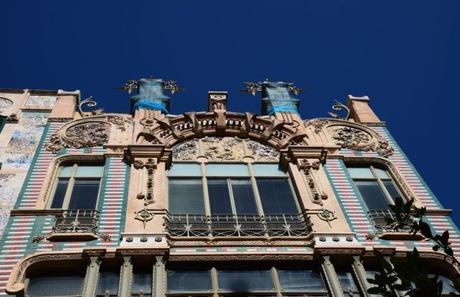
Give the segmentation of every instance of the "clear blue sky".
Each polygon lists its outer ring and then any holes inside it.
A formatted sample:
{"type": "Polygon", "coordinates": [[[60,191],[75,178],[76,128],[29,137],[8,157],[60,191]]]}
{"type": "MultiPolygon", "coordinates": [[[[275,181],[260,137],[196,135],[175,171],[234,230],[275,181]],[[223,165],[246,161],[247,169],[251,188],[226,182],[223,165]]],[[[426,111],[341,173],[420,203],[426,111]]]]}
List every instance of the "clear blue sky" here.
{"type": "Polygon", "coordinates": [[[339,1],[299,0],[269,1],[183,1],[1,1],[0,88],[13,88],[81,90],[83,97],[94,96],[107,111],[128,112],[128,95],[113,88],[128,80],[152,75],[178,81],[187,91],[172,98],[172,113],[206,109],[207,90],[228,90],[230,94],[230,108],[236,111],[259,111],[259,98],[240,93],[242,82],[266,79],[292,81],[305,90],[301,95],[301,111],[305,118],[326,116],[334,99],[344,101],[347,94],[371,96],[371,104],[381,118],[387,122],[390,130],[435,193],[447,208],[453,208],[456,221],[460,222],[460,205],[457,187],[460,182],[460,159],[456,151],[460,142],[460,125],[458,121],[460,52],[460,0],[433,1],[405,1],[395,0],[375,1],[345,0],[339,1]]]}

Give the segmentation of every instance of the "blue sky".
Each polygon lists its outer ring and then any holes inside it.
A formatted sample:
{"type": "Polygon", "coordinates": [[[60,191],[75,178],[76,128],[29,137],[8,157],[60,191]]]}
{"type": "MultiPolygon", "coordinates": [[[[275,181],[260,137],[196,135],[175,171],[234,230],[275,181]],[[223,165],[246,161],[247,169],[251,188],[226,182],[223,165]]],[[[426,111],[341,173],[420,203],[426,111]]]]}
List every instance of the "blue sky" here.
{"type": "Polygon", "coordinates": [[[377,114],[386,121],[393,135],[446,208],[454,208],[454,218],[460,223],[459,195],[455,188],[459,182],[460,161],[455,152],[458,148],[460,133],[458,113],[460,54],[460,1],[405,1],[393,0],[377,1],[345,0],[341,1],[297,0],[273,1],[183,1],[16,1],[1,1],[0,8],[2,19],[0,29],[0,88],[13,88],[81,90],[83,97],[94,96],[107,111],[126,112],[129,106],[128,94],[114,89],[126,80],[153,75],[178,81],[186,91],[173,97],[172,113],[206,109],[207,90],[229,90],[231,110],[259,112],[259,99],[239,92],[243,81],[255,81],[265,79],[292,81],[305,90],[300,94],[303,118],[326,116],[334,100],[344,101],[348,93],[357,96],[368,95],[377,114]]]}

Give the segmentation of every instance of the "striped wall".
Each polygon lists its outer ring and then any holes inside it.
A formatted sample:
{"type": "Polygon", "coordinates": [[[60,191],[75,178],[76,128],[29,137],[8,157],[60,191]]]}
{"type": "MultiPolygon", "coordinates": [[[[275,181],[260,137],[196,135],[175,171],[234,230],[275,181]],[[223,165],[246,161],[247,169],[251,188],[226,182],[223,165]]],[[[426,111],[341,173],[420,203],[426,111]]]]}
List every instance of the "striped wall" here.
{"type": "MultiPolygon", "coordinates": [[[[367,210],[365,204],[347,171],[345,165],[342,160],[334,159],[328,159],[325,167],[327,175],[333,187],[335,193],[346,216],[351,228],[357,235],[358,240],[366,247],[379,246],[385,246],[402,247],[411,249],[415,246],[420,249],[426,248],[431,250],[432,243],[424,241],[415,241],[381,240],[376,238],[371,240],[366,238],[369,233],[375,231],[372,224],[367,217],[367,210]]],[[[418,199],[429,209],[442,209],[442,206],[412,165],[406,156],[388,132],[386,128],[382,127],[373,127],[381,136],[388,140],[395,150],[393,155],[388,158],[394,165],[407,184],[415,194],[418,199]]],[[[460,232],[449,216],[428,216],[427,221],[437,234],[441,234],[444,230],[449,230],[453,249],[456,254],[460,254],[460,232]]],[[[378,154],[373,152],[360,152],[346,149],[340,151],[345,156],[362,157],[378,157],[378,154]]]]}
{"type": "MultiPolygon", "coordinates": [[[[98,232],[110,235],[113,240],[105,242],[100,239],[80,242],[51,242],[44,240],[38,243],[33,243],[32,239],[36,236],[51,233],[54,222],[54,216],[20,216],[11,217],[5,229],[4,235],[0,241],[0,296],[6,296],[5,287],[10,273],[15,264],[23,257],[39,252],[46,252],[81,249],[88,247],[114,247],[119,245],[121,232],[124,228],[124,224],[129,177],[129,166],[123,162],[120,156],[105,158],[104,174],[101,184],[101,188],[98,203],[98,209],[100,213],[98,232]]],[[[64,154],[68,155],[77,154],[104,153],[105,149],[101,147],[78,149],[65,149],[56,154],[50,152],[45,149],[48,140],[52,134],[58,130],[62,123],[48,123],[45,129],[37,151],[31,165],[24,184],[16,203],[15,209],[29,209],[35,207],[40,191],[45,179],[49,166],[56,156],[64,154]]]]}

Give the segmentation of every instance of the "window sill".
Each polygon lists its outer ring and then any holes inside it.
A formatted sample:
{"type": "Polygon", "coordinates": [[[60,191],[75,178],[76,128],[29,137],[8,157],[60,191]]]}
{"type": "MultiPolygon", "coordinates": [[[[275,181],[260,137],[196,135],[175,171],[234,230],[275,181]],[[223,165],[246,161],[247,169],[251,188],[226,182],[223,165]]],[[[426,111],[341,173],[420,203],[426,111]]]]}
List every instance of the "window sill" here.
{"type": "Polygon", "coordinates": [[[379,235],[380,240],[381,239],[388,240],[413,240],[418,241],[424,239],[424,238],[422,235],[418,234],[414,235],[407,232],[384,232],[379,235]]]}
{"type": "Polygon", "coordinates": [[[88,232],[84,232],[80,233],[53,233],[49,235],[45,238],[49,241],[56,242],[67,241],[65,242],[74,241],[90,241],[95,240],[99,237],[96,234],[88,232]]]}

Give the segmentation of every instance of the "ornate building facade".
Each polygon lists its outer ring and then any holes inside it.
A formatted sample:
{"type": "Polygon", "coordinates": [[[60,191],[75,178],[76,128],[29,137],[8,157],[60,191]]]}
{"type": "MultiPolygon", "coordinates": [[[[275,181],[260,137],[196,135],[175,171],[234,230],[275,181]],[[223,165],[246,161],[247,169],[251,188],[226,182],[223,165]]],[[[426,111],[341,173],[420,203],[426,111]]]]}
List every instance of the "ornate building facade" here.
{"type": "Polygon", "coordinates": [[[131,113],[119,114],[85,110],[85,106],[95,106],[92,98],[80,100],[79,92],[18,90],[0,89],[1,164],[0,179],[0,234],[0,296],[335,296],[375,296],[366,293],[370,285],[366,279],[377,270],[377,255],[394,255],[401,258],[415,246],[446,283],[458,277],[459,268],[453,258],[432,250],[432,244],[407,232],[393,232],[384,228],[384,217],[393,215],[388,206],[398,197],[427,209],[427,221],[438,234],[449,229],[454,253],[460,253],[460,234],[450,217],[451,210],[444,209],[369,105],[369,98],[349,96],[346,106],[337,104],[330,118],[302,119],[299,113],[298,89],[291,83],[265,81],[247,84],[247,91],[252,94],[261,93],[262,115],[227,111],[228,92],[209,91],[207,111],[170,115],[169,98],[164,91],[180,91],[174,82],[151,78],[128,82],[123,88],[131,93],[131,113]]]}

